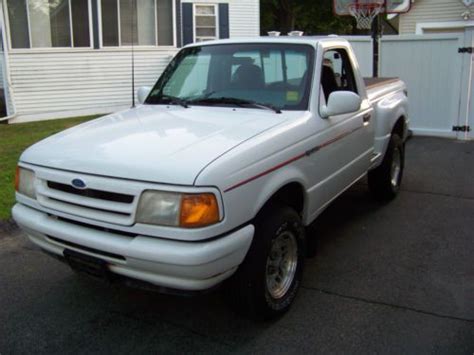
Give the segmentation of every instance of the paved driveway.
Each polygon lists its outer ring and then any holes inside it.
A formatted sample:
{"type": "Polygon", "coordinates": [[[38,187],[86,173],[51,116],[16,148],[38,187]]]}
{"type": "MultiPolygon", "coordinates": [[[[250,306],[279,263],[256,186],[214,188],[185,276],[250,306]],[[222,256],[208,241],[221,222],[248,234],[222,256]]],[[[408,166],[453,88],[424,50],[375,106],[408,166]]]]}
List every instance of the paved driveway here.
{"type": "Polygon", "coordinates": [[[330,352],[365,353],[474,353],[474,142],[464,143],[432,138],[416,138],[408,142],[404,189],[393,203],[382,206],[369,199],[364,183],[359,184],[339,198],[312,227],[310,234],[319,236],[319,247],[316,257],[308,260],[304,284],[294,306],[286,316],[273,323],[256,323],[240,318],[229,311],[218,293],[197,298],[178,298],[119,287],[109,287],[99,282],[80,279],[63,265],[38,251],[20,232],[5,226],[0,239],[0,353],[4,355],[12,353],[107,352],[207,352],[326,353],[330,352]]]}

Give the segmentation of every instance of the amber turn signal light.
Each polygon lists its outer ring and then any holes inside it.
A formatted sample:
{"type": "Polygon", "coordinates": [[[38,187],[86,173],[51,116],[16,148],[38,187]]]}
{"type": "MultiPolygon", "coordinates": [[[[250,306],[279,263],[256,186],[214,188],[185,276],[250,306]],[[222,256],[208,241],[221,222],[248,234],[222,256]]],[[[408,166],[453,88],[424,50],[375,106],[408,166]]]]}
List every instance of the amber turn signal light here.
{"type": "Polygon", "coordinates": [[[214,224],[219,222],[219,207],[215,195],[211,193],[207,193],[203,194],[186,194],[182,196],[180,218],[180,226],[186,228],[199,228],[214,224]]]}

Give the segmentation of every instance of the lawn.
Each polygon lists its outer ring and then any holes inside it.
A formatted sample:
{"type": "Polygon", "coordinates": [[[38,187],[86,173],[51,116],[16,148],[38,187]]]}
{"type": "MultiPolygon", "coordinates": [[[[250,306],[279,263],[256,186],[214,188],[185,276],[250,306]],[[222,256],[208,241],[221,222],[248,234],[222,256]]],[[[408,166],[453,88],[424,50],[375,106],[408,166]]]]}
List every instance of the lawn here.
{"type": "Polygon", "coordinates": [[[0,221],[7,220],[11,217],[11,209],[15,201],[14,182],[15,168],[18,160],[22,152],[31,145],[49,136],[88,120],[94,119],[99,116],[89,116],[85,117],[37,122],[7,125],[0,123],[0,221]]]}

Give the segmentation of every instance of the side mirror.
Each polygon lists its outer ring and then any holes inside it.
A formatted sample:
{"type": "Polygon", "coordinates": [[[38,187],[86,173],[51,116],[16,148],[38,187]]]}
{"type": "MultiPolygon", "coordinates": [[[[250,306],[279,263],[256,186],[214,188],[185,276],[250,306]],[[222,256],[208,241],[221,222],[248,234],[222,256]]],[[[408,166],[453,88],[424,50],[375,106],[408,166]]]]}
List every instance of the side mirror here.
{"type": "Polygon", "coordinates": [[[361,97],[353,92],[349,91],[336,91],[331,93],[328,100],[327,105],[322,106],[320,111],[322,118],[327,118],[331,116],[341,115],[358,111],[360,108],[362,101],[361,97]]]}
{"type": "Polygon", "coordinates": [[[148,96],[152,88],[150,87],[140,87],[137,91],[137,97],[139,104],[143,104],[148,96]]]}

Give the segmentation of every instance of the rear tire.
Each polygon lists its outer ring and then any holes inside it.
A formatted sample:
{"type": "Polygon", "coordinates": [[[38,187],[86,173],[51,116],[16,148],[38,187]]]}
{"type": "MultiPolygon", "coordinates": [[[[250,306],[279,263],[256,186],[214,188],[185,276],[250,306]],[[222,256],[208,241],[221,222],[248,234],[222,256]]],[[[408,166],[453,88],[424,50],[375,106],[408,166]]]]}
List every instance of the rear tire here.
{"type": "Polygon", "coordinates": [[[299,216],[292,208],[285,206],[279,206],[267,209],[256,218],[255,226],[256,230],[251,247],[244,261],[236,272],[226,285],[227,296],[233,308],[240,313],[257,319],[271,319],[279,316],[287,312],[294,300],[301,283],[305,258],[305,238],[304,229],[299,216]]]}
{"type": "Polygon", "coordinates": [[[385,156],[380,166],[368,173],[368,183],[369,189],[375,198],[382,201],[388,201],[394,199],[399,192],[402,180],[404,168],[404,156],[405,154],[403,142],[399,135],[394,133],[391,137],[385,156]]]}

